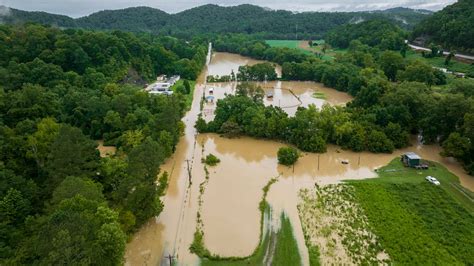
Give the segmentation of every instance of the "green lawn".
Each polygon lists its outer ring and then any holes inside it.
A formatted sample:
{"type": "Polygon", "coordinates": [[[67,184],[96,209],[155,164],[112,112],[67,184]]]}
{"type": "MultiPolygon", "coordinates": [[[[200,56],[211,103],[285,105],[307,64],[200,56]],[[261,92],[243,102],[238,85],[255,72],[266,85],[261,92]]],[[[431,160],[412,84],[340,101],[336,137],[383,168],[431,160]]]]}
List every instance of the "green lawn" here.
{"type": "Polygon", "coordinates": [[[447,170],[443,165],[433,162],[429,162],[430,166],[428,170],[418,170],[405,167],[401,162],[399,158],[395,158],[388,165],[383,167],[378,170],[378,174],[380,178],[365,180],[362,182],[387,183],[409,183],[413,184],[428,183],[424,178],[429,175],[433,176],[439,180],[441,184],[440,187],[454,198],[468,210],[472,213],[474,213],[474,202],[470,200],[474,198],[474,193],[466,190],[467,191],[460,192],[458,188],[460,187],[459,178],[455,175],[447,170]],[[470,198],[464,194],[464,193],[468,194],[470,198]]]}
{"type": "Polygon", "coordinates": [[[378,236],[383,247],[388,253],[395,264],[407,264],[472,265],[474,261],[474,204],[468,196],[473,196],[473,192],[465,191],[468,197],[455,188],[460,187],[458,178],[443,166],[437,163],[430,162],[430,170],[417,170],[404,167],[397,157],[386,166],[378,170],[379,178],[347,182],[355,188],[355,194],[357,201],[363,209],[375,234],[378,236]],[[436,186],[424,180],[427,175],[435,176],[440,182],[441,186],[436,186]]]}
{"type": "Polygon", "coordinates": [[[266,40],[265,42],[272,47],[278,47],[295,48],[299,48],[299,40],[266,40]]]}
{"type": "MultiPolygon", "coordinates": [[[[196,82],[191,80],[188,80],[191,86],[191,91],[189,94],[185,95],[184,94],[186,101],[186,109],[188,112],[191,108],[192,103],[193,99],[194,90],[195,88],[196,82]]],[[[185,80],[181,79],[180,80],[176,82],[176,84],[171,87],[171,89],[175,94],[176,92],[176,88],[181,85],[183,85],[184,81],[185,80]]]]}

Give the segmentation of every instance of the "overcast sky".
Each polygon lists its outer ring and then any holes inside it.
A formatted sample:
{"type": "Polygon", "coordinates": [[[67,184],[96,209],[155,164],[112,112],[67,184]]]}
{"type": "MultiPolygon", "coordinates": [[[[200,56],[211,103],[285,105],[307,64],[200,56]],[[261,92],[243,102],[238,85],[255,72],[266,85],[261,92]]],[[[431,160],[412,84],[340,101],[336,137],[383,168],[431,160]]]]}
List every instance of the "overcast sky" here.
{"type": "Polygon", "coordinates": [[[274,9],[282,9],[296,11],[357,11],[383,9],[400,6],[421,9],[438,10],[449,4],[456,2],[456,0],[393,0],[389,1],[379,0],[362,0],[358,1],[354,0],[284,0],[0,0],[0,5],[31,11],[44,11],[52,13],[62,14],[74,17],[78,17],[90,14],[94,12],[106,9],[118,9],[136,6],[148,6],[160,9],[170,13],[174,13],[200,5],[212,3],[226,6],[244,4],[253,4],[274,9]]]}

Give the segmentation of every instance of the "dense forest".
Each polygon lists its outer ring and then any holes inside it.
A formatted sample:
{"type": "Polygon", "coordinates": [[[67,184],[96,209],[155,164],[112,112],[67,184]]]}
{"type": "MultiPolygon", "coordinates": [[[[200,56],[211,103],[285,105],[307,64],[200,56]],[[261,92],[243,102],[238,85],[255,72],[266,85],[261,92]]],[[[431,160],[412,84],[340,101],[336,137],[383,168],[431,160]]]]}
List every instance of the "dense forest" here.
{"type": "Polygon", "coordinates": [[[150,95],[136,85],[155,78],[157,74],[177,73],[186,78],[195,79],[205,62],[206,46],[167,37],[139,36],[122,32],[92,32],[81,30],[61,30],[30,24],[23,26],[0,26],[0,232],[0,264],[39,264],[44,265],[77,264],[117,265],[122,263],[127,235],[132,233],[150,218],[159,214],[164,206],[159,199],[167,186],[167,173],[160,173],[160,165],[173,151],[183,130],[181,119],[185,110],[185,97],[178,93],[171,96],[150,95]],[[117,149],[115,156],[100,158],[96,140],[103,140],[106,145],[115,145],[117,149]]]}
{"type": "Polygon", "coordinates": [[[417,25],[412,34],[412,38],[427,46],[432,42],[442,45],[446,49],[459,51],[474,54],[474,21],[473,17],[474,7],[474,0],[460,0],[444,8],[444,9],[425,19],[418,25],[417,25]]]}
{"type": "Polygon", "coordinates": [[[77,19],[41,12],[28,12],[12,9],[1,20],[8,23],[16,23],[29,21],[65,27],[77,27],[91,29],[113,29],[140,32],[157,33],[185,37],[193,36],[197,34],[219,33],[235,33],[256,34],[266,38],[275,39],[313,39],[322,38],[326,32],[340,25],[378,18],[385,18],[404,28],[411,28],[429,15],[430,11],[396,8],[383,11],[363,12],[309,12],[297,13],[280,10],[270,10],[247,4],[238,6],[226,7],[215,5],[205,5],[187,10],[176,14],[168,14],[160,10],[147,7],[139,7],[108,11],[102,11],[77,19]]]}
{"type": "Polygon", "coordinates": [[[383,50],[399,50],[404,47],[407,34],[400,28],[389,21],[385,20],[374,19],[374,20],[365,21],[357,24],[349,24],[341,26],[327,33],[324,40],[333,46],[340,48],[348,48],[351,41],[358,40],[362,43],[373,47],[377,47],[383,50]]]}
{"type": "Polygon", "coordinates": [[[474,146],[471,141],[474,137],[474,83],[468,79],[455,80],[441,93],[435,91],[432,86],[446,84],[446,75],[440,71],[421,61],[403,58],[403,50],[384,50],[381,45],[370,46],[358,40],[351,41],[346,54],[340,55],[333,61],[323,61],[313,55],[294,49],[269,47],[266,43],[245,35],[227,35],[217,38],[214,48],[220,51],[238,53],[258,59],[268,60],[282,65],[282,79],[287,80],[306,80],[320,82],[327,86],[353,95],[356,99],[343,109],[327,106],[321,110],[300,108],[294,117],[289,118],[284,111],[276,107],[265,107],[262,102],[263,93],[259,89],[241,85],[236,96],[230,96],[218,102],[215,120],[207,124],[201,118],[196,125],[199,130],[205,132],[217,132],[232,136],[243,134],[257,137],[282,140],[293,144],[305,151],[325,152],[327,143],[333,143],[355,151],[391,152],[395,148],[407,146],[409,134],[422,134],[425,143],[439,142],[444,148],[443,156],[452,156],[463,162],[470,174],[474,174],[474,146]]]}

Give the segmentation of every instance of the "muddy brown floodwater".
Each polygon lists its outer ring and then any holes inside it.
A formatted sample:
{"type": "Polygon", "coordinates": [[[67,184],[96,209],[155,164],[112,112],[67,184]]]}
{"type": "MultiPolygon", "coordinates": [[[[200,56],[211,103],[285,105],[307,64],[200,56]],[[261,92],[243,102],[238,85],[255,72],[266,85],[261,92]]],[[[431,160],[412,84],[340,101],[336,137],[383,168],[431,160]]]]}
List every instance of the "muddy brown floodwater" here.
{"type": "MultiPolygon", "coordinates": [[[[204,244],[213,253],[223,256],[248,256],[258,245],[260,230],[258,205],[263,193],[262,188],[271,178],[278,177],[278,181],[271,188],[266,198],[277,218],[283,210],[288,216],[292,224],[304,265],[309,263],[302,230],[297,210],[298,199],[297,194],[300,189],[314,186],[314,182],[327,185],[349,179],[373,178],[377,176],[374,169],[384,166],[394,158],[407,151],[415,151],[426,159],[442,163],[452,172],[458,176],[463,186],[474,191],[474,178],[468,176],[457,162],[440,156],[440,147],[435,145],[419,145],[413,139],[413,146],[390,154],[354,153],[329,144],[327,153],[321,154],[306,153],[296,164],[294,169],[278,165],[276,155],[278,149],[285,145],[278,142],[254,139],[245,137],[234,139],[223,138],[215,134],[206,134],[196,135],[194,124],[200,111],[199,104],[202,94],[208,92],[209,87],[215,88],[214,95],[219,98],[235,89],[235,84],[205,84],[205,70],[196,88],[192,108],[183,120],[186,125],[185,136],[182,137],[175,153],[162,168],[170,173],[170,183],[167,193],[163,198],[165,207],[160,216],[148,222],[133,238],[127,246],[125,259],[127,265],[168,265],[167,260],[163,258],[169,254],[174,255],[180,265],[199,265],[199,258],[189,252],[196,226],[196,215],[198,208],[199,184],[206,178],[200,158],[210,153],[215,155],[222,161],[216,167],[209,167],[210,177],[204,193],[201,213],[204,227],[204,244]],[[193,183],[189,185],[188,164],[193,183]],[[341,160],[348,160],[349,164],[342,164],[341,160]]],[[[295,103],[293,94],[287,94],[285,89],[292,90],[300,99],[302,107],[312,103],[320,106],[325,102],[332,104],[344,104],[351,99],[348,95],[311,82],[273,82],[261,85],[267,90],[273,90],[275,94],[274,101],[279,98],[282,106],[295,103]],[[325,94],[327,101],[310,97],[315,90],[325,94]]],[[[208,68],[216,73],[224,73],[227,64],[227,71],[244,62],[255,62],[237,55],[215,53],[208,68]]],[[[214,104],[206,104],[204,109],[213,110],[214,104]]],[[[285,109],[290,115],[297,109],[289,108],[285,109]]],[[[213,119],[210,110],[206,119],[213,119]]]]}
{"type": "MultiPolygon", "coordinates": [[[[238,73],[238,69],[240,66],[251,65],[255,65],[255,64],[267,62],[267,61],[258,60],[246,57],[241,56],[237,54],[227,53],[222,53],[213,53],[212,55],[211,64],[209,64],[208,69],[207,75],[211,75],[215,76],[217,75],[221,76],[226,75],[230,75],[232,71],[236,74],[238,73]]],[[[281,77],[281,67],[277,64],[275,69],[277,76],[281,77]]]]}

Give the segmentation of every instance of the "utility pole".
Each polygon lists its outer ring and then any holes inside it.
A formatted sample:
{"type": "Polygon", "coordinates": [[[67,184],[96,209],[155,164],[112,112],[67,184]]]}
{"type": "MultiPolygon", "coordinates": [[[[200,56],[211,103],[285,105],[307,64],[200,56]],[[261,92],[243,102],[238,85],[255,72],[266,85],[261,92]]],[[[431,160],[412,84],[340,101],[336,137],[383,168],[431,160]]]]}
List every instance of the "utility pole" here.
{"type": "Polygon", "coordinates": [[[172,266],[173,264],[172,265],[172,261],[174,257],[174,255],[173,257],[170,253],[168,256],[165,257],[169,259],[169,265],[172,266]]]}
{"type": "Polygon", "coordinates": [[[320,154],[318,154],[318,172],[320,168],[320,154]]]}

